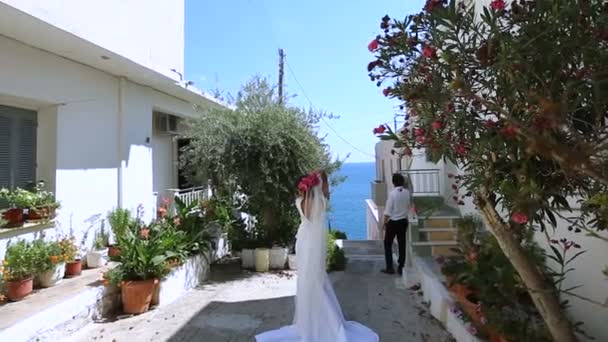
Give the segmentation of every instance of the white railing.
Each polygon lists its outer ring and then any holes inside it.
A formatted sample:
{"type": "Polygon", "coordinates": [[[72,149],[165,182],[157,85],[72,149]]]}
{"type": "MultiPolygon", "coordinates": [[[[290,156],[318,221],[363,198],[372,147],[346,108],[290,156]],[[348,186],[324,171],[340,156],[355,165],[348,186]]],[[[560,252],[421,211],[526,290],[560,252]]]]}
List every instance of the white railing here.
{"type": "Polygon", "coordinates": [[[199,187],[195,187],[187,189],[182,189],[176,194],[180,199],[182,201],[188,206],[195,202],[197,203],[209,198],[210,194],[209,195],[210,189],[206,186],[201,186],[199,187]]]}
{"type": "Polygon", "coordinates": [[[413,195],[420,195],[431,196],[435,195],[438,196],[441,194],[440,171],[439,169],[414,169],[412,170],[406,170],[401,172],[406,175],[407,175],[412,183],[413,187],[413,195]]]}
{"type": "Polygon", "coordinates": [[[375,204],[372,199],[366,199],[366,213],[367,225],[366,223],[367,231],[367,240],[383,240],[384,236],[383,232],[379,223],[378,208],[375,204]]]}

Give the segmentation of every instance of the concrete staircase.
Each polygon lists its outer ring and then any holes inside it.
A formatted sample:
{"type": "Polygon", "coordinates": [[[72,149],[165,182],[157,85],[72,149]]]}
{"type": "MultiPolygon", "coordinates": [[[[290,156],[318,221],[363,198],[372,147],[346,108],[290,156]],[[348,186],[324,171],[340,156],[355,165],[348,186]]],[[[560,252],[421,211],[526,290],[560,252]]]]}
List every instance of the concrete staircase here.
{"type": "Polygon", "coordinates": [[[424,257],[428,257],[449,256],[455,253],[451,250],[457,246],[456,235],[457,230],[455,224],[456,220],[460,218],[459,214],[455,213],[441,213],[441,212],[426,218],[419,218],[418,224],[411,226],[408,236],[411,240],[411,244],[415,253],[419,256],[424,257]]]}

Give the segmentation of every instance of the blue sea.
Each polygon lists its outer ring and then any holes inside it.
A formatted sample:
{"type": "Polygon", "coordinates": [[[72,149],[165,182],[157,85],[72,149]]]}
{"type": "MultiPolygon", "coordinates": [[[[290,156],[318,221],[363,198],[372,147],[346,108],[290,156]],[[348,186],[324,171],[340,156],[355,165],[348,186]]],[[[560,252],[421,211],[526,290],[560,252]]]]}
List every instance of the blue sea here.
{"type": "Polygon", "coordinates": [[[366,239],[366,207],[365,200],[371,197],[370,190],[370,182],[375,179],[375,164],[373,163],[345,163],[340,171],[340,174],[347,177],[345,181],[332,190],[331,199],[331,210],[329,214],[329,221],[331,228],[346,232],[348,238],[352,240],[366,239]]]}

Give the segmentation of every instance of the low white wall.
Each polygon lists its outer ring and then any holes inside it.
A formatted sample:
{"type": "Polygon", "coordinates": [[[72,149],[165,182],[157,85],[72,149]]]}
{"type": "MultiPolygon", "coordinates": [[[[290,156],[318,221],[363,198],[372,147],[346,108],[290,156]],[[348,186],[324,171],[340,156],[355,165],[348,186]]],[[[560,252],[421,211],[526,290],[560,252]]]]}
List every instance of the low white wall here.
{"type": "Polygon", "coordinates": [[[152,302],[156,303],[160,306],[165,306],[174,302],[189,291],[204,283],[208,276],[209,272],[209,263],[211,255],[206,258],[200,254],[189,258],[184,264],[172,270],[165,280],[161,281],[158,292],[152,302]]]}

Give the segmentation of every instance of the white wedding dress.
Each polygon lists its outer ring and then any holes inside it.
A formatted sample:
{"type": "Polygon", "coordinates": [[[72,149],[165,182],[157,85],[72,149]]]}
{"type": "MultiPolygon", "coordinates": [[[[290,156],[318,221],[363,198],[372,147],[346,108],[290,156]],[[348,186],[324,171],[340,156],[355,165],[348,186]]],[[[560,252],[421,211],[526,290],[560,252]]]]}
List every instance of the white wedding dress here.
{"type": "Polygon", "coordinates": [[[321,185],[317,185],[308,193],[313,195],[308,198],[312,202],[310,218],[306,217],[302,211],[300,197],[296,202],[301,218],[301,224],[298,230],[296,244],[297,270],[297,291],[295,299],[295,310],[294,321],[292,325],[260,334],[256,336],[256,342],[375,342],[380,341],[378,335],[370,329],[359,323],[345,320],[340,306],[326,271],[326,244],[327,237],[326,214],[327,201],[321,190],[321,185]]]}

